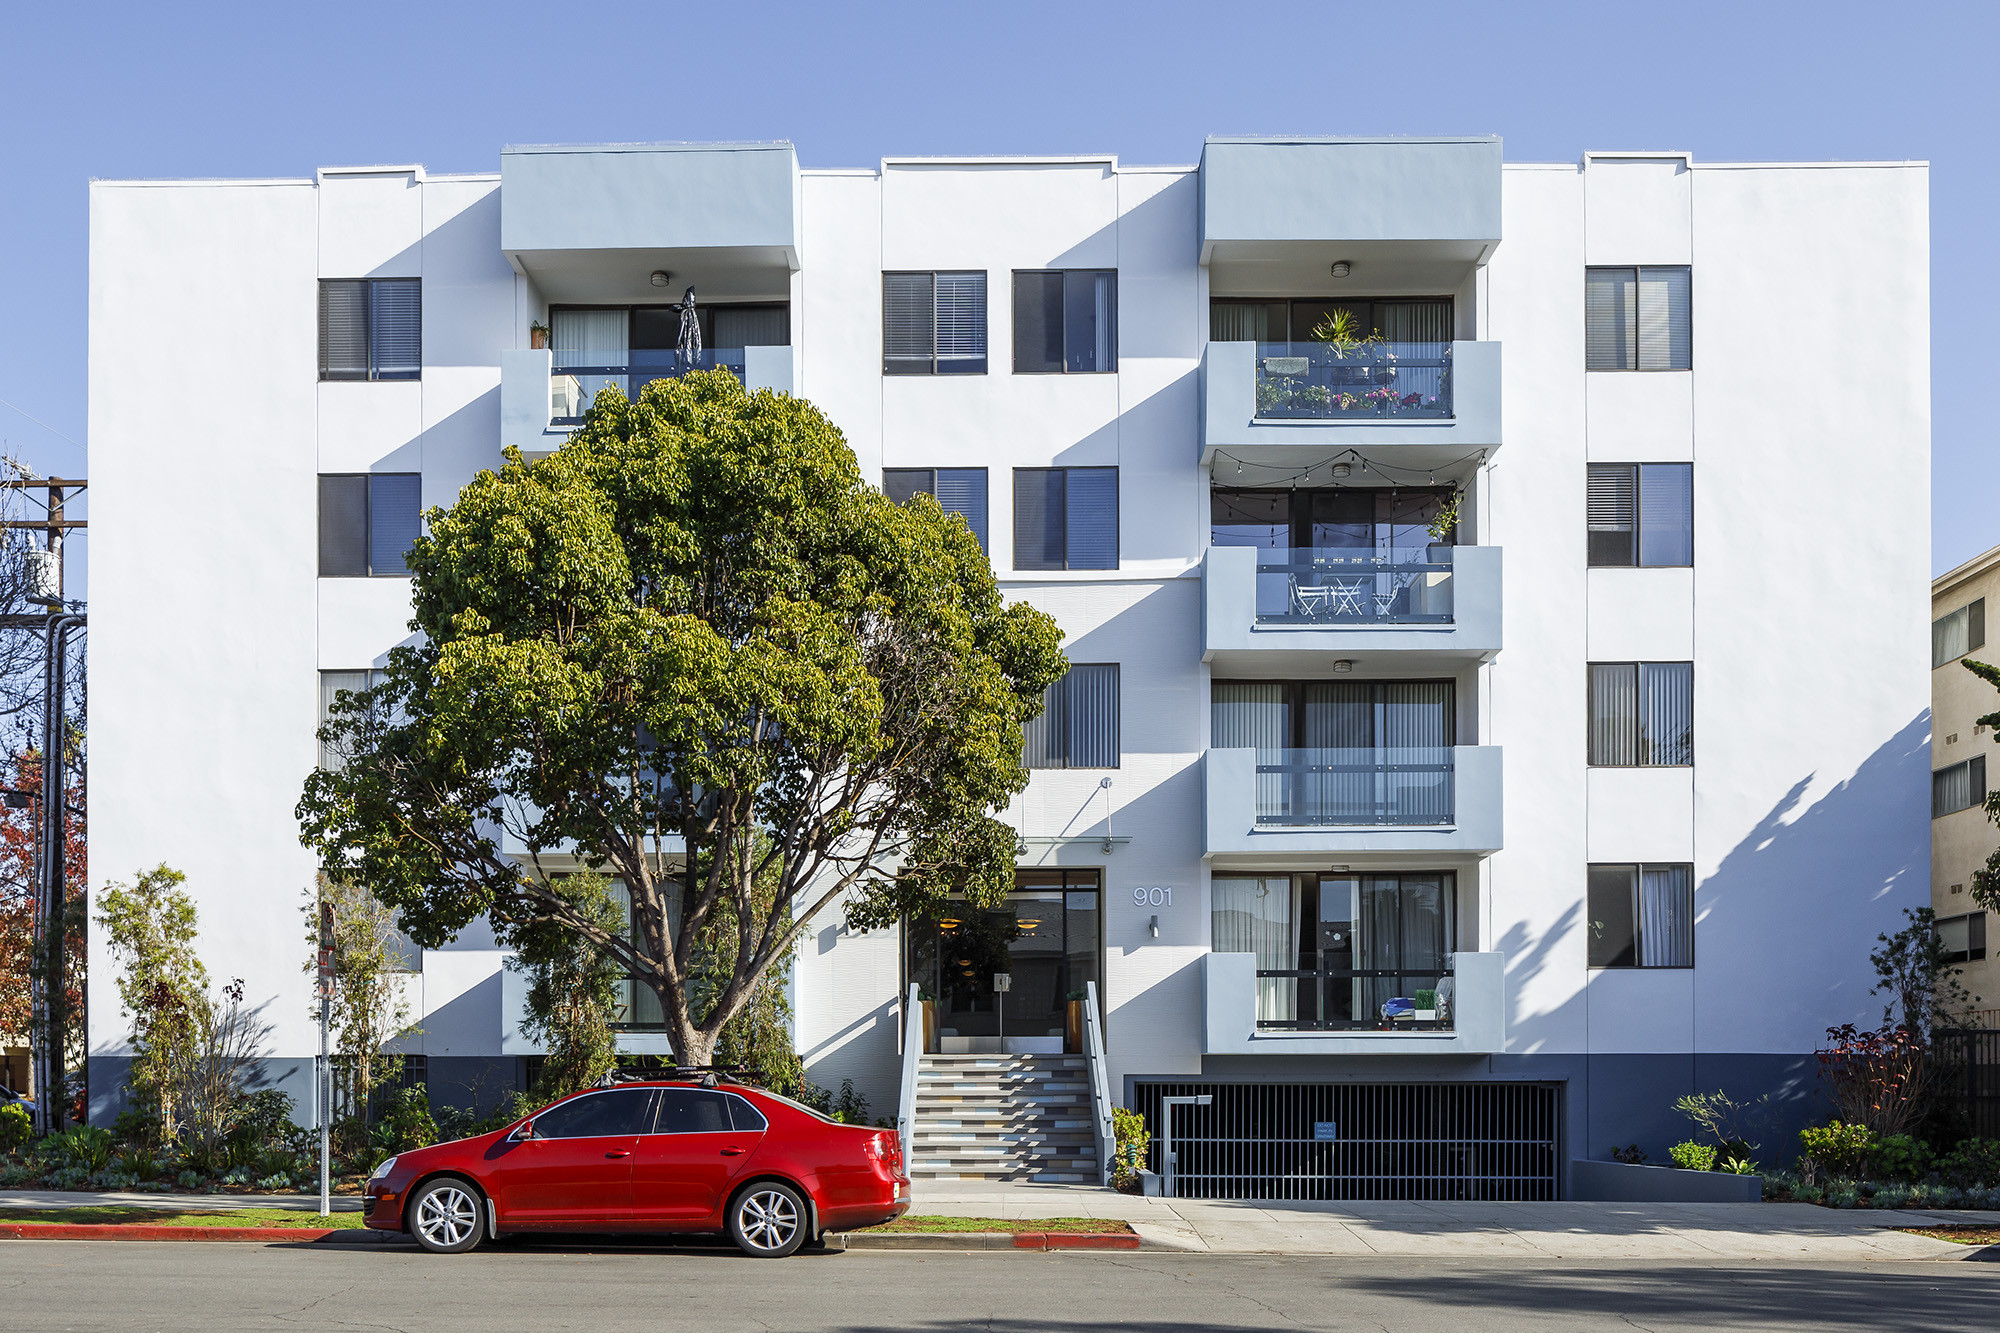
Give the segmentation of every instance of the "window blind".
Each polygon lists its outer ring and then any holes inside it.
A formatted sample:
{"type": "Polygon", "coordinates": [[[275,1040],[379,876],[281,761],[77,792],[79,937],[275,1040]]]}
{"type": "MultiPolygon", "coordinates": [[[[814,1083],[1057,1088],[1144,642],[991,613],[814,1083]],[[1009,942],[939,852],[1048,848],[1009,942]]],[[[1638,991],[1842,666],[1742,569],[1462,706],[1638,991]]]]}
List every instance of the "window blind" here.
{"type": "Polygon", "coordinates": [[[319,374],[321,379],[366,379],[371,371],[367,327],[367,282],[358,280],[321,280],[319,287],[319,374]]]}
{"type": "Polygon", "coordinates": [[[1637,332],[1638,298],[1636,272],[1631,269],[1591,268],[1586,271],[1585,310],[1586,370],[1637,370],[1637,332]]]}
{"type": "Polygon", "coordinates": [[[943,509],[963,516],[983,551],[987,548],[987,469],[940,469],[936,472],[933,492],[943,509]]]}
{"type": "Polygon", "coordinates": [[[934,367],[934,340],[935,308],[933,275],[926,273],[885,273],[884,279],[884,371],[889,374],[908,373],[931,373],[934,367]]]}
{"type": "Polygon", "coordinates": [[[936,273],[936,373],[983,373],[986,369],[987,341],[986,276],[984,272],[936,273]]]}
{"type": "Polygon", "coordinates": [[[1064,310],[1063,274],[1059,272],[1015,272],[1013,302],[1014,337],[1013,368],[1016,373],[1050,373],[1064,370],[1063,316],[1064,310]]]}
{"type": "Polygon", "coordinates": [[[366,476],[326,476],[319,477],[319,577],[362,577],[368,574],[367,516],[368,512],[368,480],[366,476]]]}
{"type": "Polygon", "coordinates": [[[409,573],[405,557],[420,531],[421,495],[421,474],[369,474],[368,479],[368,572],[377,576],[409,573]]]}
{"type": "Polygon", "coordinates": [[[1074,570],[1109,570],[1118,568],[1118,473],[1116,468],[1067,468],[1066,524],[1067,568],[1074,570]]]}
{"type": "Polygon", "coordinates": [[[749,347],[784,346],[789,344],[789,309],[781,306],[713,306],[713,332],[712,345],[717,348],[732,349],[749,347]]]}
{"type": "Polygon", "coordinates": [[[1043,714],[1029,723],[1025,735],[1025,757],[1029,768],[1113,768],[1120,767],[1119,664],[1075,664],[1045,691],[1043,714]]]}
{"type": "Polygon", "coordinates": [[[1639,465],[1639,564],[1651,567],[1692,565],[1692,464],[1681,463],[1639,465]]]}
{"type": "Polygon", "coordinates": [[[1590,664],[1589,687],[1589,764],[1595,766],[1629,766],[1638,763],[1638,667],[1634,663],[1590,664]]]}
{"type": "Polygon", "coordinates": [[[422,341],[421,283],[418,278],[380,279],[371,282],[370,326],[372,369],[376,379],[406,379],[418,377],[421,373],[422,341]]]}
{"type": "Polygon", "coordinates": [[[1015,474],[1014,569],[1027,571],[1060,570],[1066,568],[1066,478],[1064,469],[1016,469],[1015,474]]]}
{"type": "Polygon", "coordinates": [[[1692,764],[1692,663],[1640,663],[1640,706],[1639,763],[1650,765],[1683,765],[1692,764]]]}
{"type": "Polygon", "coordinates": [[[1691,368],[1691,272],[1686,266],[1637,269],[1638,368],[1642,370],[1686,370],[1691,368]]]}
{"type": "Polygon", "coordinates": [[[1587,471],[1587,559],[1590,566],[1630,566],[1636,563],[1637,472],[1633,464],[1590,464],[1587,471]]]}

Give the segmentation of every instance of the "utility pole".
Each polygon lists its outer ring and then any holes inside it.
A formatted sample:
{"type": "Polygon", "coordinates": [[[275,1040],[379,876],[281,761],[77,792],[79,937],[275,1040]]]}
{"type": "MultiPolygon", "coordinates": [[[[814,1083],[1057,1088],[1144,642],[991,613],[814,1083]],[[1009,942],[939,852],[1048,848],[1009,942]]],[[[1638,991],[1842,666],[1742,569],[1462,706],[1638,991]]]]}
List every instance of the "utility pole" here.
{"type": "Polygon", "coordinates": [[[85,521],[65,518],[65,498],[88,485],[81,479],[39,479],[29,475],[0,482],[0,489],[40,489],[46,492],[46,519],[7,520],[0,528],[43,532],[44,549],[25,552],[26,599],[46,608],[44,614],[0,616],[0,628],[41,630],[44,642],[42,785],[36,851],[35,944],[31,990],[33,1010],[33,1079],[39,1131],[60,1133],[65,1117],[66,1064],[65,1039],[70,1023],[66,974],[66,837],[68,812],[65,773],[67,726],[65,702],[67,640],[71,631],[86,624],[84,615],[67,612],[64,594],[64,536],[69,529],[86,527],[85,521]]]}

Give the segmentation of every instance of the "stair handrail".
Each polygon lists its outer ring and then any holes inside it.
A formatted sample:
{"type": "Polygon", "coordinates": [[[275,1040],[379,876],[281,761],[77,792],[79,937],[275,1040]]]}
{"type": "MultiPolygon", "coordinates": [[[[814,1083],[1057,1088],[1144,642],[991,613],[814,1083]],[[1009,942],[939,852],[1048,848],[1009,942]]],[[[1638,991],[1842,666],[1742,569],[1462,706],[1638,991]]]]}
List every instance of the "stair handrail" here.
{"type": "Polygon", "coordinates": [[[1101,1185],[1109,1185],[1116,1143],[1097,993],[1095,982],[1087,979],[1084,1013],[1085,1047],[1092,1103],[1094,1133],[1101,1185]]]}
{"type": "Polygon", "coordinates": [[[919,985],[913,982],[909,989],[904,1018],[903,1064],[897,1123],[905,1172],[913,1172],[913,1139],[916,1108],[919,1058],[923,1047],[923,1019],[919,985]]]}

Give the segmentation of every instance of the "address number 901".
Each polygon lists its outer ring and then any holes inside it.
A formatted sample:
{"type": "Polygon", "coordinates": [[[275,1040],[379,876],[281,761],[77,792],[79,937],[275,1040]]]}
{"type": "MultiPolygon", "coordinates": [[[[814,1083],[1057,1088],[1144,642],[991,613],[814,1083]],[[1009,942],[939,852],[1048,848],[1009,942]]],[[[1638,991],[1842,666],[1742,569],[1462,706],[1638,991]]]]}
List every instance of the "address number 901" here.
{"type": "Polygon", "coordinates": [[[1132,890],[1134,905],[1142,907],[1150,906],[1155,907],[1171,906],[1172,898],[1172,889],[1169,885],[1160,887],[1136,887],[1132,890]]]}

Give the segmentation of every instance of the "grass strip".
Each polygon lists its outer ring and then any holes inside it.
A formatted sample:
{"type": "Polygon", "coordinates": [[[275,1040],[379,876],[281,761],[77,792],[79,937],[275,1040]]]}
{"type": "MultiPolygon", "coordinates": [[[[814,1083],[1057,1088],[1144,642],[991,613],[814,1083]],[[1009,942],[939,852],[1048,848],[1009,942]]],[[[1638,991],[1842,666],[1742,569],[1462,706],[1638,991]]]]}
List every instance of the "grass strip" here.
{"type": "Polygon", "coordinates": [[[1947,1225],[1919,1228],[1895,1228],[1905,1233],[1967,1245],[1980,1245],[2000,1243],[2000,1226],[1969,1225],[1947,1225]]]}
{"type": "Polygon", "coordinates": [[[1078,1217],[1009,1219],[928,1215],[907,1215],[892,1221],[863,1229],[867,1232],[894,1233],[991,1233],[1130,1234],[1128,1222],[1117,1219],[1078,1217]]]}
{"type": "Polygon", "coordinates": [[[255,1208],[217,1212],[185,1212],[136,1206],[107,1205],[7,1210],[0,1213],[0,1225],[61,1225],[65,1224],[251,1228],[358,1229],[364,1225],[362,1215],[356,1211],[334,1212],[324,1218],[314,1210],[255,1208]]]}

